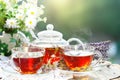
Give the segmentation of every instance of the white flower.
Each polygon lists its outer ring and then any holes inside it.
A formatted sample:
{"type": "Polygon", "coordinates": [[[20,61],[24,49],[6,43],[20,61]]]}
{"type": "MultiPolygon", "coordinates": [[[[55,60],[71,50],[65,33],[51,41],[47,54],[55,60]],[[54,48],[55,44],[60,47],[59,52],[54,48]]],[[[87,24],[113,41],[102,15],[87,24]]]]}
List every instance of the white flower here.
{"type": "Polygon", "coordinates": [[[7,5],[6,8],[8,10],[12,8],[12,4],[10,0],[3,0],[6,4],[7,5]]]}
{"type": "Polygon", "coordinates": [[[28,3],[33,3],[31,4],[37,5],[37,1],[39,0],[27,0],[28,3]]]}
{"type": "Polygon", "coordinates": [[[44,10],[41,8],[39,8],[38,13],[39,11],[39,15],[43,15],[44,14],[44,10]]]}
{"type": "Polygon", "coordinates": [[[18,2],[23,1],[21,0],[15,0],[18,2]]]}
{"type": "Polygon", "coordinates": [[[0,0],[1,1],[6,2],[4,3],[9,3],[9,0],[0,0]]]}
{"type": "Polygon", "coordinates": [[[30,8],[27,12],[27,16],[34,17],[36,18],[38,15],[38,13],[37,8],[30,8]]]}
{"type": "Polygon", "coordinates": [[[40,8],[43,9],[46,7],[44,5],[40,5],[40,8]]]}
{"type": "Polygon", "coordinates": [[[21,5],[18,6],[18,9],[24,9],[26,4],[24,1],[23,1],[21,5]]]}
{"type": "Polygon", "coordinates": [[[12,19],[7,19],[6,24],[6,26],[4,27],[9,28],[18,28],[17,24],[17,20],[14,18],[10,18],[12,19]]]}
{"type": "Polygon", "coordinates": [[[21,8],[29,10],[28,9],[35,7],[37,7],[37,5],[35,5],[32,3],[30,3],[23,1],[21,5],[20,6],[21,8]]]}
{"type": "Polygon", "coordinates": [[[28,3],[24,1],[22,1],[22,4],[18,6],[18,8],[23,9],[27,9],[32,6],[28,3]]]}
{"type": "Polygon", "coordinates": [[[25,13],[25,8],[24,8],[21,6],[19,6],[17,10],[18,13],[23,14],[25,13]]]}
{"type": "Polygon", "coordinates": [[[47,17],[42,18],[44,19],[40,18],[38,18],[38,21],[42,21],[46,23],[47,19],[47,17]]]}
{"type": "Polygon", "coordinates": [[[48,17],[44,17],[43,19],[43,23],[44,21],[46,24],[47,18],[48,17]]]}
{"type": "Polygon", "coordinates": [[[16,18],[20,20],[23,20],[24,19],[24,15],[22,14],[16,14],[16,18]]]}
{"type": "Polygon", "coordinates": [[[34,29],[37,23],[36,19],[32,18],[27,18],[25,21],[25,26],[26,24],[27,28],[32,29],[34,29]]]}

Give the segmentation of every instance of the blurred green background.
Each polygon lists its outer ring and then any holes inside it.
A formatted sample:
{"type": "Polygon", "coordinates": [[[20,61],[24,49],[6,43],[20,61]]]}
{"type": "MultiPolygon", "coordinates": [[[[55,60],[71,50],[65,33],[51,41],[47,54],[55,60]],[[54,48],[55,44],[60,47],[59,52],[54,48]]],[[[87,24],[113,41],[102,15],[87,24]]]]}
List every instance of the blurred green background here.
{"type": "Polygon", "coordinates": [[[46,24],[42,23],[39,23],[37,29],[36,28],[36,33],[40,31],[40,30],[44,30],[46,25],[47,24],[51,23],[55,26],[55,30],[62,32],[64,36],[64,39],[68,39],[72,37],[80,38],[82,41],[89,42],[97,42],[107,40],[111,40],[115,43],[117,52],[116,54],[117,54],[115,58],[120,58],[120,34],[120,0],[41,0],[39,1],[40,5],[42,3],[46,7],[45,10],[45,17],[46,15],[48,19],[46,24]]]}

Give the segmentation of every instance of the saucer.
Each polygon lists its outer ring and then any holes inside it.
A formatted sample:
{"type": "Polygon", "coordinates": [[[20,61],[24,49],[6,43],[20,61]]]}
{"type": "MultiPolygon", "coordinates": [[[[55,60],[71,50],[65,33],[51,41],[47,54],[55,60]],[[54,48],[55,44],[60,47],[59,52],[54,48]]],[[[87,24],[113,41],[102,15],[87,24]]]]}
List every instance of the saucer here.
{"type": "Polygon", "coordinates": [[[82,72],[78,72],[70,70],[66,70],[58,69],[59,70],[61,74],[70,75],[76,74],[83,75],[84,75],[94,72],[94,70],[89,70],[82,72]]]}
{"type": "MultiPolygon", "coordinates": [[[[17,67],[16,69],[14,65],[13,67],[14,63],[10,63],[12,62],[9,60],[7,61],[1,61],[0,63],[3,65],[0,65],[1,69],[5,72],[19,75],[24,75],[20,73],[17,69],[17,67]]],[[[41,69],[39,69],[36,74],[41,74],[42,70],[41,72],[41,69]]],[[[27,75],[26,73],[25,75],[27,75]]]]}
{"type": "Polygon", "coordinates": [[[78,78],[76,80],[82,80],[83,78],[81,79],[81,77],[86,77],[86,76],[89,77],[89,79],[85,79],[85,80],[89,80],[90,79],[90,80],[100,80],[98,78],[96,78],[96,76],[94,75],[93,74],[95,71],[92,70],[84,71],[84,72],[75,72],[75,71],[71,71],[71,70],[62,70],[62,69],[58,69],[59,72],[59,74],[61,77],[65,78],[66,80],[73,80],[74,76],[78,78]],[[79,79],[80,78],[80,79],[79,79]]]}
{"type": "Polygon", "coordinates": [[[47,80],[45,79],[49,80],[51,80],[49,79],[53,80],[54,77],[52,72],[47,73],[43,74],[42,75],[41,71],[37,71],[39,72],[35,74],[22,74],[13,68],[11,64],[10,65],[10,60],[8,61],[0,61],[0,64],[3,64],[1,65],[0,66],[0,71],[1,69],[0,74],[3,74],[1,75],[0,76],[1,76],[3,80],[47,80]]]}
{"type": "Polygon", "coordinates": [[[9,59],[8,61],[1,61],[1,64],[3,65],[0,66],[3,71],[14,74],[20,74],[18,71],[13,68],[11,63],[9,59]]]}
{"type": "MultiPolygon", "coordinates": [[[[77,71],[73,71],[67,68],[69,67],[65,66],[64,65],[65,69],[62,69],[62,67],[58,67],[58,69],[61,73],[62,74],[68,74],[66,75],[70,74],[68,75],[75,74],[83,75],[86,74],[84,75],[96,72],[100,70],[104,67],[109,66],[107,65],[111,65],[111,63],[107,61],[102,62],[101,60],[101,62],[95,65],[96,66],[90,66],[86,71],[80,72],[81,71],[77,72],[79,71],[75,72],[77,71]]],[[[96,61],[95,60],[95,62],[96,62],[96,61]]]]}

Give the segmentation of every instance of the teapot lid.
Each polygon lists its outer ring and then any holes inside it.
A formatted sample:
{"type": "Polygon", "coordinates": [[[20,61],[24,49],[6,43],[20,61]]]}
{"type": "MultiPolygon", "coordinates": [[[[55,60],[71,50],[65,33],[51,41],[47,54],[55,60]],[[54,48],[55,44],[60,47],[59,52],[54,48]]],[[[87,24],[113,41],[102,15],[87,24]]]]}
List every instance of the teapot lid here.
{"type": "Polygon", "coordinates": [[[47,30],[42,31],[37,34],[37,35],[40,41],[41,40],[44,41],[42,40],[47,41],[57,41],[61,40],[63,36],[62,33],[61,33],[52,29],[54,29],[54,26],[52,24],[48,24],[46,27],[47,30]]]}
{"type": "Polygon", "coordinates": [[[42,45],[47,47],[50,46],[52,47],[56,45],[59,46],[65,46],[69,44],[66,40],[63,39],[63,34],[60,32],[54,30],[53,31],[54,27],[52,24],[48,24],[46,27],[47,30],[42,31],[37,34],[39,40],[36,40],[32,43],[39,44],[39,46],[43,46],[42,45]]]}

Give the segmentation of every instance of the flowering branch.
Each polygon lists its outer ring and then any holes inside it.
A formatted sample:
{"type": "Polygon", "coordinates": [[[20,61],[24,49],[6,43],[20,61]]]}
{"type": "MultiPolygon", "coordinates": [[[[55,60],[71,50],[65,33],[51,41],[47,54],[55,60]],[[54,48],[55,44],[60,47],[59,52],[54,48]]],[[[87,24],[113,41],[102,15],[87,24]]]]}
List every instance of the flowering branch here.
{"type": "MultiPolygon", "coordinates": [[[[42,21],[46,22],[47,18],[46,17],[42,18],[41,16],[44,14],[44,10],[42,9],[46,8],[42,5],[40,6],[37,5],[37,0],[29,0],[23,1],[19,0],[0,0],[2,3],[0,3],[1,6],[3,2],[4,3],[4,7],[3,5],[2,9],[5,9],[4,15],[6,16],[1,19],[6,19],[1,21],[5,21],[4,22],[2,26],[4,25],[3,30],[5,30],[5,32],[12,34],[18,32],[15,30],[25,31],[29,31],[31,28],[32,30],[35,29],[36,26],[38,22],[42,21]],[[20,2],[18,1],[21,1],[21,3],[22,4],[17,4],[20,2]],[[14,6],[13,4],[14,2],[14,6]]],[[[0,12],[2,12],[1,10],[0,12]]]]}

